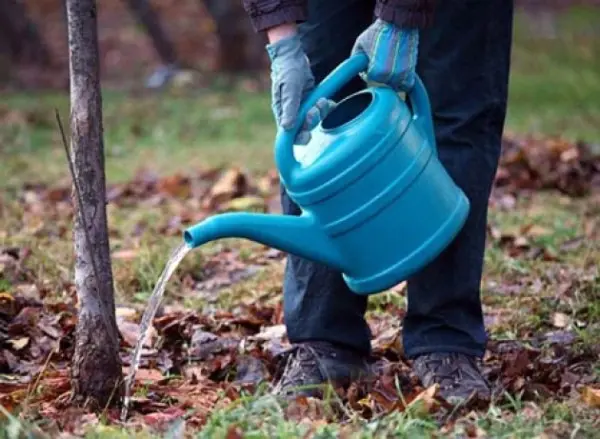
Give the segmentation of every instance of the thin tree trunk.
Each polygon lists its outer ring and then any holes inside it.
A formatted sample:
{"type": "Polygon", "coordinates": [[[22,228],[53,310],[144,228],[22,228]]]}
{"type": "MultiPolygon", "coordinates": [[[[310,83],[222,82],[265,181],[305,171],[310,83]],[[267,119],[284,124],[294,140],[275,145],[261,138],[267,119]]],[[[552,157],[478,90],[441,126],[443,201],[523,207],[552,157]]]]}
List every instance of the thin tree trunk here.
{"type": "Polygon", "coordinates": [[[214,20],[219,41],[219,69],[229,73],[237,73],[241,71],[253,71],[260,70],[263,66],[263,59],[265,55],[264,46],[264,35],[255,33],[240,0],[204,0],[205,7],[214,20]]]}
{"type": "Polygon", "coordinates": [[[49,66],[51,59],[48,49],[42,40],[35,25],[28,17],[24,6],[19,0],[0,0],[0,40],[3,40],[0,50],[8,51],[11,59],[15,62],[26,62],[49,66]]]}
{"type": "Polygon", "coordinates": [[[161,25],[159,17],[151,6],[148,0],[126,0],[127,5],[138,21],[146,30],[151,39],[155,49],[164,64],[173,64],[177,62],[177,57],[175,48],[161,25]]]}
{"type": "Polygon", "coordinates": [[[72,367],[72,386],[76,401],[90,403],[96,407],[102,407],[111,402],[119,402],[122,394],[122,369],[119,353],[119,338],[116,323],[112,273],[107,225],[103,142],[102,101],[100,87],[96,0],[67,0],[68,35],[70,55],[71,145],[74,168],[76,217],[74,226],[75,268],[75,281],[80,305],[76,333],[76,344],[72,367]],[[77,189],[81,198],[80,204],[77,189]]]}

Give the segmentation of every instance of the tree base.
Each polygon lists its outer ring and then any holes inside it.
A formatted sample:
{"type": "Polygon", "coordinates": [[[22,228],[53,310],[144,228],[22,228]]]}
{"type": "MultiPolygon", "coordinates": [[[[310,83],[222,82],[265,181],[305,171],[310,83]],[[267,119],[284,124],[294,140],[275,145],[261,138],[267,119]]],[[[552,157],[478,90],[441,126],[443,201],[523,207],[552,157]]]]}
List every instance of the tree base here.
{"type": "Polygon", "coordinates": [[[72,375],[73,403],[84,406],[93,410],[101,410],[109,406],[119,406],[123,393],[123,384],[122,365],[119,354],[119,340],[109,340],[107,335],[114,332],[106,328],[101,316],[91,315],[87,313],[80,313],[76,331],[76,343],[71,373],[72,375]]]}

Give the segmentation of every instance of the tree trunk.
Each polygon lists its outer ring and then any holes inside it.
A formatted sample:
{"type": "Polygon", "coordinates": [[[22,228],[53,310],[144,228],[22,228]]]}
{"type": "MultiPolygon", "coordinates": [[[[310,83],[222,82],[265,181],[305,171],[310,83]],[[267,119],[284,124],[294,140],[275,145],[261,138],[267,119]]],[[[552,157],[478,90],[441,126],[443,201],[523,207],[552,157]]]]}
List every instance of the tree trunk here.
{"type": "Polygon", "coordinates": [[[102,112],[102,101],[100,88],[96,0],[67,0],[67,15],[68,23],[71,112],[70,118],[71,132],[71,145],[74,168],[74,180],[76,216],[74,225],[75,281],[80,306],[76,334],[76,344],[72,367],[72,384],[75,401],[91,403],[94,408],[101,408],[110,403],[120,402],[122,394],[122,369],[119,353],[119,338],[116,324],[112,272],[109,248],[106,209],[102,112]]]}
{"type": "Polygon", "coordinates": [[[146,30],[151,39],[155,49],[164,64],[173,64],[177,62],[176,50],[161,25],[159,17],[151,6],[148,0],[126,0],[128,6],[130,10],[135,16],[138,21],[146,30]]]}
{"type": "Polygon", "coordinates": [[[50,64],[51,58],[48,49],[41,38],[34,23],[28,19],[24,5],[19,0],[0,0],[0,42],[1,40],[0,50],[7,52],[13,62],[22,62],[38,64],[46,66],[50,64]]]}
{"type": "Polygon", "coordinates": [[[205,7],[215,21],[219,43],[219,68],[228,73],[237,73],[241,71],[256,71],[262,69],[265,54],[264,45],[264,35],[255,33],[240,0],[204,0],[205,7]]]}

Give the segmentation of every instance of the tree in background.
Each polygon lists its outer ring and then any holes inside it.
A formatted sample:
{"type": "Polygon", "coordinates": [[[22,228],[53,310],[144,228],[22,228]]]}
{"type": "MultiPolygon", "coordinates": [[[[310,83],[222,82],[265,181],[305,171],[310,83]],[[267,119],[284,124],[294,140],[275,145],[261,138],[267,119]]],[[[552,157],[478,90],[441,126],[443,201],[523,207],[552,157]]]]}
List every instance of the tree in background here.
{"type": "Polygon", "coordinates": [[[264,44],[264,36],[255,32],[240,0],[204,0],[205,7],[215,22],[220,47],[219,56],[219,67],[223,72],[232,73],[260,70],[263,66],[263,59],[265,55],[264,44]]]}
{"type": "Polygon", "coordinates": [[[0,71],[7,72],[11,64],[26,63],[46,66],[50,65],[51,59],[49,51],[40,36],[34,23],[28,17],[24,6],[21,2],[14,0],[0,0],[0,71]]]}
{"type": "Polygon", "coordinates": [[[148,0],[125,0],[130,11],[136,18],[139,23],[144,27],[150,38],[154,48],[161,60],[162,64],[146,81],[146,86],[150,88],[158,88],[164,85],[177,73],[179,61],[174,45],[164,30],[161,24],[160,18],[151,5],[148,0]]]}

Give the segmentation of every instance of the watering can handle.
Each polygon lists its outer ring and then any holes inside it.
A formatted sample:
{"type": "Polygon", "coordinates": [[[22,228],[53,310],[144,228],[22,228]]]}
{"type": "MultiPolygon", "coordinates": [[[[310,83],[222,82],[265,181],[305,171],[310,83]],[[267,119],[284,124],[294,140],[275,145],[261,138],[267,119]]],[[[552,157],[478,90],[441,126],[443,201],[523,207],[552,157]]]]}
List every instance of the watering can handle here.
{"type": "Polygon", "coordinates": [[[275,160],[281,177],[284,183],[288,182],[294,170],[300,167],[300,165],[295,158],[293,152],[293,147],[295,138],[303,123],[309,110],[314,107],[318,100],[322,98],[329,98],[332,96],[357,75],[368,67],[368,57],[361,52],[350,57],[337,66],[306,98],[300,107],[294,128],[287,130],[280,127],[278,130],[275,141],[275,160]]]}
{"type": "MultiPolygon", "coordinates": [[[[330,98],[346,84],[361,72],[367,69],[369,62],[368,57],[363,53],[357,53],[348,58],[336,67],[307,97],[301,105],[294,127],[288,131],[279,127],[275,141],[275,161],[284,185],[289,181],[295,169],[299,169],[300,165],[293,153],[294,140],[301,127],[308,112],[321,98],[330,98]]],[[[414,87],[407,94],[413,110],[413,117],[425,132],[432,148],[436,151],[431,111],[427,92],[419,76],[415,74],[416,78],[414,87]]]]}
{"type": "Polygon", "coordinates": [[[435,155],[437,155],[437,151],[435,135],[433,122],[430,103],[426,88],[419,76],[415,73],[415,83],[411,90],[407,93],[407,97],[412,107],[413,118],[423,131],[435,155]]]}

